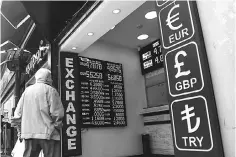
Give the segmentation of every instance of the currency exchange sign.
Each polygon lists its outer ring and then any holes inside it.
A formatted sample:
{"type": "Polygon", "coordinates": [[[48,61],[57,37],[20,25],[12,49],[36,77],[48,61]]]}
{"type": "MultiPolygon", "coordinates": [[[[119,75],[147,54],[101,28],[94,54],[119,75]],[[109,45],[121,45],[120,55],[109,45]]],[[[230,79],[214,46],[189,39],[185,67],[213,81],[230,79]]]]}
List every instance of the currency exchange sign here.
{"type": "Polygon", "coordinates": [[[168,86],[170,95],[174,97],[177,96],[198,92],[202,90],[204,86],[204,84],[201,66],[198,47],[196,43],[195,42],[191,42],[172,50],[167,52],[165,56],[165,60],[167,76],[168,86]]]}
{"type": "Polygon", "coordinates": [[[173,121],[174,138],[175,142],[176,148],[183,151],[210,151],[213,147],[213,142],[211,129],[209,116],[208,111],[207,103],[206,99],[202,96],[195,96],[173,101],[171,105],[172,113],[171,113],[173,121]]]}
{"type": "Polygon", "coordinates": [[[170,109],[171,113],[172,129],[174,137],[175,151],[175,156],[178,157],[224,157],[223,150],[215,101],[211,78],[209,71],[209,67],[207,59],[206,51],[196,2],[187,0],[185,1],[171,1],[173,2],[164,4],[160,7],[159,18],[162,39],[162,43],[165,67],[166,75],[169,91],[169,95],[168,99],[171,105],[170,109]]]}
{"type": "Polygon", "coordinates": [[[181,3],[181,1],[176,1],[168,5],[161,9],[161,10],[159,14],[159,19],[161,28],[165,28],[166,29],[161,29],[161,33],[166,35],[162,36],[163,47],[166,49],[170,48],[183,42],[193,37],[194,33],[194,29],[192,17],[190,8],[188,2],[184,3],[181,3]],[[185,20],[185,19],[189,19],[190,20],[185,20]]]}

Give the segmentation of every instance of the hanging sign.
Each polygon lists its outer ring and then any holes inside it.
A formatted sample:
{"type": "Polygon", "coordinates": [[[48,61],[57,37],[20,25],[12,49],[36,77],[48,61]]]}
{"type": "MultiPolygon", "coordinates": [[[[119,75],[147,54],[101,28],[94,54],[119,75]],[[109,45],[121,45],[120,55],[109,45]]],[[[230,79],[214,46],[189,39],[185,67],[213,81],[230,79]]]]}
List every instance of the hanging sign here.
{"type": "Polygon", "coordinates": [[[78,72],[78,55],[74,53],[64,52],[60,52],[60,59],[61,81],[61,99],[64,106],[65,111],[64,120],[63,118],[62,139],[62,149],[63,157],[82,155],[81,140],[81,130],[80,117],[81,113],[80,111],[81,109],[79,103],[79,99],[80,95],[79,91],[78,72]]]}
{"type": "Polygon", "coordinates": [[[177,157],[189,156],[194,157],[224,157],[221,139],[215,101],[206,51],[199,18],[198,15],[197,5],[195,1],[190,1],[186,0],[184,1],[173,1],[167,5],[163,5],[160,7],[159,18],[159,22],[161,31],[163,51],[165,65],[166,77],[168,85],[169,96],[168,98],[170,105],[172,129],[174,139],[175,155],[177,157]]]}
{"type": "Polygon", "coordinates": [[[158,69],[163,67],[163,55],[161,51],[161,43],[160,39],[159,39],[142,48],[139,52],[141,66],[141,70],[143,75],[158,69]]]}
{"type": "Polygon", "coordinates": [[[50,49],[50,44],[48,44],[42,40],[40,42],[39,48],[35,54],[31,57],[30,61],[26,67],[25,71],[26,73],[26,74],[30,75],[30,78],[40,67],[41,66],[47,61],[47,54],[49,53],[50,49]]]}

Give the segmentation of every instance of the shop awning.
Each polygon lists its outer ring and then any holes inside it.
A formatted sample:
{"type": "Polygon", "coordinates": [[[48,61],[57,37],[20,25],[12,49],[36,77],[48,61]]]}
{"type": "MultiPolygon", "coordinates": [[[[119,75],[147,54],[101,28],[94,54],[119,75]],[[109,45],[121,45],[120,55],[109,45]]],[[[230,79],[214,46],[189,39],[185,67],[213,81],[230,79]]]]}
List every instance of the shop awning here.
{"type": "MultiPolygon", "coordinates": [[[[46,38],[50,43],[54,41],[65,34],[73,26],[73,22],[77,22],[79,18],[83,16],[86,12],[96,1],[90,1],[85,1],[2,1],[1,8],[1,44],[0,48],[1,52],[1,63],[5,61],[8,54],[3,52],[17,47],[20,47],[25,38],[26,33],[28,32],[32,24],[35,23],[37,32],[33,34],[40,34],[31,36],[26,45],[26,49],[31,50],[38,47],[39,42],[42,38],[46,38]]],[[[1,74],[3,74],[5,70],[5,63],[0,65],[1,70],[1,74]]]]}
{"type": "Polygon", "coordinates": [[[1,42],[0,46],[1,54],[0,52],[1,64],[0,66],[2,75],[5,70],[6,64],[2,64],[6,59],[8,55],[8,51],[7,53],[6,50],[17,48],[19,48],[23,42],[26,35],[30,27],[33,23],[33,21],[30,16],[27,12],[24,7],[20,1],[2,1],[1,8],[1,42]]]}
{"type": "Polygon", "coordinates": [[[56,40],[65,29],[68,25],[72,25],[74,24],[70,24],[75,17],[78,21],[79,16],[81,16],[96,2],[94,1],[90,1],[86,0],[88,1],[21,1],[25,8],[32,18],[36,24],[50,43],[56,40]]]}

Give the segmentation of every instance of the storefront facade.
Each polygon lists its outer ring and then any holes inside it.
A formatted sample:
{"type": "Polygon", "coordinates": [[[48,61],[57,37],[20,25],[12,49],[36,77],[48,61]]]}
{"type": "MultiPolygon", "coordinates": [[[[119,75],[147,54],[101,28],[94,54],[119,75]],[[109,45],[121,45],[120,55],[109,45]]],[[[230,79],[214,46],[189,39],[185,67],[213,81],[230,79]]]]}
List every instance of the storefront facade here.
{"type": "MultiPolygon", "coordinates": [[[[171,130],[170,103],[168,100],[168,92],[165,68],[161,66],[149,73],[143,75],[141,71],[140,52],[147,46],[156,40],[161,39],[159,24],[157,20],[160,11],[155,2],[109,2],[105,1],[82,23],[74,33],[67,37],[60,47],[60,55],[63,56],[70,53],[77,54],[81,58],[86,58],[91,60],[106,61],[122,64],[123,74],[122,72],[124,86],[126,117],[127,125],[122,127],[83,127],[83,114],[87,110],[82,106],[86,103],[76,102],[72,104],[80,104],[82,114],[80,114],[82,121],[81,135],[77,133],[77,136],[81,136],[81,143],[71,143],[73,147],[62,148],[67,152],[76,152],[87,157],[99,156],[103,157],[118,156],[133,156],[143,154],[145,150],[144,145],[145,141],[142,138],[142,134],[149,134],[151,141],[151,150],[153,154],[160,155],[175,155],[173,139],[173,134],[171,130]],[[146,13],[154,9],[157,13],[157,17],[153,24],[151,20],[146,23],[139,23],[144,21],[146,13]],[[149,39],[138,41],[136,35],[140,35],[143,33],[149,34],[149,39]],[[119,9],[116,14],[112,11],[119,9]],[[107,23],[99,19],[106,19],[107,23]],[[116,27],[111,29],[114,25],[116,27]]],[[[234,128],[235,122],[235,118],[229,118],[235,115],[233,89],[231,85],[234,81],[234,46],[233,42],[234,26],[235,15],[233,12],[232,1],[222,2],[211,1],[207,2],[197,1],[197,7],[199,14],[210,70],[214,91],[217,110],[219,120],[215,119],[219,126],[222,138],[218,135],[221,142],[217,143],[214,147],[223,147],[222,153],[227,157],[235,155],[235,132],[234,128]],[[207,20],[206,14],[212,14],[211,21],[207,20]],[[221,64],[218,65],[220,57],[221,64]],[[221,51],[224,47],[224,53],[221,51]]],[[[71,59],[67,65],[67,72],[74,76],[75,71],[80,75],[82,71],[80,68],[73,68],[71,59]]],[[[60,84],[61,94],[66,91],[66,87],[72,88],[74,84],[73,85],[71,80],[69,85],[60,84]]],[[[66,66],[66,62],[59,62],[60,66],[59,71],[61,72],[66,66]]],[[[72,116],[72,112],[68,112],[68,116],[72,116]]],[[[69,104],[64,104],[66,110],[69,104]]],[[[160,62],[163,62],[163,58],[159,58],[160,62]]],[[[59,77],[65,76],[59,73],[59,77]]],[[[60,81],[65,81],[63,77],[60,81]]],[[[77,82],[81,83],[81,79],[77,82]]]]}
{"type": "Polygon", "coordinates": [[[14,94],[14,76],[15,76],[14,72],[10,72],[8,69],[2,77],[1,86],[1,119],[1,141],[2,139],[1,151],[4,153],[10,153],[11,149],[12,150],[14,143],[14,131],[10,126],[10,119],[12,115],[12,110],[15,106],[15,98],[13,92],[14,94]]]}
{"type": "MultiPolygon", "coordinates": [[[[30,40],[26,43],[25,47],[26,51],[30,47],[31,52],[26,52],[31,54],[32,57],[22,61],[18,68],[21,70],[17,72],[13,69],[9,70],[7,67],[1,81],[1,114],[4,118],[0,121],[3,127],[2,134],[4,144],[2,146],[2,154],[11,154],[17,140],[17,132],[15,128],[11,126],[11,119],[14,115],[15,108],[17,107],[17,103],[21,95],[24,91],[26,87],[35,83],[34,75],[38,69],[42,67],[50,69],[48,62],[48,55],[50,52],[50,45],[35,27],[33,24],[32,30],[29,34],[28,39],[24,40],[30,40]],[[31,47],[32,44],[39,46],[34,48],[31,47]],[[16,74],[18,76],[16,79],[16,74]],[[38,41],[34,39],[38,39],[38,41]]],[[[23,57],[25,52],[20,52],[23,57]]]]}
{"type": "MultiPolygon", "coordinates": [[[[160,24],[160,13],[164,6],[172,6],[169,16],[169,26],[179,20],[175,19],[178,14],[175,9],[179,7],[178,3],[171,4],[171,1],[162,2],[163,6],[157,6],[157,1],[103,1],[84,16],[70,27],[70,31],[62,32],[63,36],[60,41],[52,42],[43,42],[42,47],[47,47],[42,51],[37,49],[25,70],[26,74],[21,85],[21,92],[26,87],[35,83],[34,74],[41,67],[51,69],[55,86],[60,93],[65,110],[64,126],[62,130],[62,156],[101,157],[133,156],[155,154],[153,155],[174,156],[180,157],[176,150],[179,151],[174,140],[175,136],[171,127],[173,120],[171,109],[172,100],[168,85],[167,72],[164,60],[167,53],[163,54],[163,33],[160,24]],[[157,13],[151,18],[144,16],[153,11],[157,13]],[[146,62],[151,57],[153,62],[146,62]]],[[[214,92],[213,102],[215,102],[217,111],[209,111],[217,118],[210,121],[219,133],[216,141],[211,147],[217,149],[226,157],[231,157],[235,155],[235,101],[234,97],[235,45],[235,3],[228,1],[196,1],[196,8],[198,12],[202,30],[206,55],[204,59],[210,66],[203,70],[210,71],[208,79],[212,81],[214,92]]],[[[3,102],[7,104],[14,98],[9,91],[3,102]]],[[[189,145],[194,147],[198,139],[200,146],[203,138],[189,140],[189,145]]],[[[173,43],[178,37],[172,36],[169,40],[173,43]]],[[[187,87],[178,83],[178,89],[187,87]]],[[[185,29],[179,36],[187,34],[185,29]]],[[[193,84],[197,81],[193,79],[189,81],[193,84]]],[[[182,142],[187,143],[187,137],[182,142]]],[[[198,155],[197,151],[191,157],[198,155]]],[[[2,114],[5,109],[2,105],[2,114]]],[[[12,112],[12,107],[8,112],[12,112]]],[[[187,154],[192,152],[187,150],[187,154]]],[[[45,39],[41,36],[40,40],[45,39]]]]}

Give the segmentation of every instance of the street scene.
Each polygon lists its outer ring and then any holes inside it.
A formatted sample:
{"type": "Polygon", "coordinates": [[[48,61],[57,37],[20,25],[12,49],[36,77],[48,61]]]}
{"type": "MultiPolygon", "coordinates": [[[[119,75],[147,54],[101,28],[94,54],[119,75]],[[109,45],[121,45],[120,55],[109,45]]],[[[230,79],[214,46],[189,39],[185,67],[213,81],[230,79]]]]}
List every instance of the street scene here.
{"type": "Polygon", "coordinates": [[[236,157],[235,114],[235,56],[236,2],[232,0],[220,1],[216,0],[196,1],[184,0],[159,0],[115,1],[111,0],[57,1],[21,1],[0,0],[1,25],[0,64],[0,118],[1,147],[0,152],[2,157],[236,157]]]}

